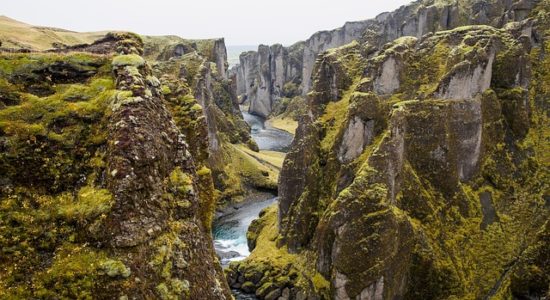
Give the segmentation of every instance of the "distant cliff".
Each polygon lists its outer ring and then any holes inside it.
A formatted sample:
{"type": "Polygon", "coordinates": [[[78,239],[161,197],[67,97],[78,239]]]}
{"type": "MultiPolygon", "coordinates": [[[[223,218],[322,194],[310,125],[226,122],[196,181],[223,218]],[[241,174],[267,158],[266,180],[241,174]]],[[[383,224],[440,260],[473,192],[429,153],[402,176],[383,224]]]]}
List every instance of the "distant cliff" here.
{"type": "Polygon", "coordinates": [[[241,54],[240,65],[236,66],[232,72],[236,76],[237,86],[237,94],[250,104],[250,112],[264,117],[270,114],[274,105],[282,97],[286,97],[284,87],[288,84],[294,84],[298,86],[298,94],[306,94],[311,90],[313,69],[318,55],[329,49],[335,48],[349,43],[355,39],[360,43],[367,43],[372,47],[378,47],[401,36],[413,36],[419,38],[428,33],[438,31],[452,29],[463,25],[482,24],[500,27],[510,21],[518,21],[525,18],[535,1],[498,1],[494,0],[481,2],[430,0],[421,0],[402,7],[392,13],[384,13],[371,20],[346,23],[343,27],[329,31],[323,31],[316,33],[306,40],[289,47],[283,47],[279,45],[269,46],[260,46],[258,50],[241,54]]]}

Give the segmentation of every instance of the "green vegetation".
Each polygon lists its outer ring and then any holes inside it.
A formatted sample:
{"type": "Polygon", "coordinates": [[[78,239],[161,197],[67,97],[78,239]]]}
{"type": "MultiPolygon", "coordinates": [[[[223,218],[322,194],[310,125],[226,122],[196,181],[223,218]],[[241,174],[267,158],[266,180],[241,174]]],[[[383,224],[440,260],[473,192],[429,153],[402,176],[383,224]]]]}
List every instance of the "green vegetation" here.
{"type": "MultiPolygon", "coordinates": [[[[0,170],[13,181],[23,183],[34,179],[46,188],[53,191],[59,191],[78,180],[80,168],[88,168],[90,174],[92,169],[103,166],[97,159],[93,159],[96,149],[105,143],[106,132],[103,120],[109,115],[108,106],[115,92],[113,80],[104,68],[99,68],[99,72],[88,81],[73,83],[52,85],[53,94],[45,97],[39,97],[20,90],[24,88],[17,84],[7,83],[18,93],[19,103],[0,109],[0,131],[8,141],[9,146],[0,156],[0,170]]],[[[33,70],[38,67],[43,68],[48,64],[60,61],[66,56],[37,54],[33,56],[33,67],[27,62],[23,63],[14,55],[5,55],[0,57],[0,65],[11,65],[16,73],[24,69],[33,70]]],[[[79,65],[83,56],[76,54],[67,56],[65,62],[76,61],[79,65]]],[[[98,63],[104,63],[104,58],[91,56],[86,58],[98,63]]],[[[29,58],[20,57],[24,62],[29,58]]]]}
{"type": "Polygon", "coordinates": [[[249,257],[244,261],[237,263],[232,263],[226,272],[228,277],[235,277],[241,273],[247,281],[243,285],[242,289],[247,285],[261,297],[265,297],[271,292],[278,289],[282,290],[286,287],[296,286],[305,290],[314,290],[316,294],[324,297],[329,298],[330,284],[322,275],[315,271],[314,263],[312,256],[303,253],[299,255],[289,253],[287,248],[277,246],[279,234],[277,215],[277,206],[273,205],[262,212],[263,216],[258,220],[253,222],[260,222],[255,234],[256,242],[256,247],[249,257]]]}
{"type": "Polygon", "coordinates": [[[173,268],[183,269],[188,266],[188,262],[181,256],[181,252],[187,248],[186,244],[180,239],[180,234],[185,225],[181,222],[175,221],[170,224],[167,232],[158,237],[153,243],[154,247],[156,248],[156,252],[149,264],[157,273],[162,279],[160,283],[156,286],[156,290],[161,298],[167,300],[176,299],[183,294],[189,294],[189,282],[177,278],[174,274],[176,272],[173,268]]]}
{"type": "Polygon", "coordinates": [[[0,134],[6,143],[0,158],[0,178],[7,179],[13,189],[11,193],[2,195],[0,201],[0,256],[4,258],[0,263],[3,273],[0,277],[0,298],[39,298],[84,299],[93,297],[93,291],[100,282],[103,274],[111,276],[119,271],[121,276],[127,278],[129,270],[121,268],[117,260],[108,260],[107,254],[83,246],[78,242],[87,236],[86,226],[105,216],[113,204],[113,197],[109,191],[96,185],[96,180],[105,167],[102,153],[97,151],[106,141],[105,119],[109,113],[108,107],[114,92],[114,83],[110,73],[108,61],[105,57],[77,53],[68,55],[54,54],[7,54],[0,56],[0,72],[2,85],[17,96],[18,101],[10,103],[0,110],[0,134]],[[76,82],[42,83],[52,91],[47,96],[41,97],[28,93],[24,82],[18,82],[13,75],[18,74],[23,76],[62,62],[70,70],[93,71],[93,77],[76,82]],[[52,264],[44,264],[44,255],[51,255],[52,264]],[[31,288],[26,283],[31,282],[31,288]]]}
{"type": "Polygon", "coordinates": [[[140,56],[136,54],[129,54],[127,55],[121,55],[117,56],[113,59],[112,64],[115,67],[133,66],[134,67],[143,67],[145,64],[145,60],[140,56]]]}
{"type": "MultiPolygon", "coordinates": [[[[327,300],[337,292],[356,299],[383,278],[385,297],[402,297],[406,299],[475,299],[483,297],[505,298],[547,295],[549,280],[544,262],[549,252],[541,248],[547,241],[548,140],[547,95],[548,60],[544,54],[550,50],[534,47],[531,53],[532,73],[529,91],[516,86],[525,77],[526,49],[506,31],[485,26],[470,26],[426,36],[417,42],[415,38],[403,38],[386,45],[366,63],[350,56],[349,48],[330,50],[319,59],[318,73],[314,78],[314,90],[308,96],[308,105],[313,108],[315,127],[321,133],[319,140],[314,129],[299,136],[299,146],[290,152],[293,158],[308,160],[307,164],[289,162],[285,167],[304,180],[304,187],[282,186],[290,199],[281,199],[281,206],[290,205],[289,211],[281,220],[282,233],[267,214],[252,226],[247,238],[255,241],[256,248],[245,262],[232,266],[232,272],[246,276],[252,270],[265,270],[264,265],[284,265],[290,263],[311,282],[299,285],[300,279],[292,280],[305,293],[324,297],[317,287],[323,287],[327,300]],[[439,99],[439,93],[454,77],[464,81],[476,67],[485,64],[493,50],[495,55],[491,88],[473,99],[439,99]],[[359,157],[347,164],[341,163],[337,157],[347,125],[353,117],[374,122],[371,142],[359,157]],[[375,95],[374,85],[388,56],[395,58],[400,88],[390,95],[375,95]],[[477,151],[468,138],[480,135],[477,151]],[[362,63],[368,67],[363,73],[352,73],[362,63]],[[345,284],[326,281],[337,277],[345,278],[345,284]],[[406,278],[396,274],[410,274],[406,278]]],[[[277,281],[280,274],[271,274],[253,287],[262,294],[268,287],[263,283],[277,281]]]]}
{"type": "Polygon", "coordinates": [[[61,29],[41,27],[37,27],[14,20],[4,16],[0,16],[0,39],[4,48],[21,49],[44,50],[54,48],[55,45],[75,45],[79,44],[90,43],[104,36],[107,32],[98,32],[80,33],[61,29]]]}
{"type": "Polygon", "coordinates": [[[262,154],[252,153],[245,145],[229,145],[223,151],[226,156],[223,160],[231,162],[224,167],[224,173],[220,174],[219,182],[222,184],[221,189],[223,192],[220,199],[231,199],[238,202],[244,195],[244,191],[250,187],[258,189],[264,189],[275,190],[277,187],[277,183],[279,171],[278,166],[281,158],[277,155],[262,154]]]}

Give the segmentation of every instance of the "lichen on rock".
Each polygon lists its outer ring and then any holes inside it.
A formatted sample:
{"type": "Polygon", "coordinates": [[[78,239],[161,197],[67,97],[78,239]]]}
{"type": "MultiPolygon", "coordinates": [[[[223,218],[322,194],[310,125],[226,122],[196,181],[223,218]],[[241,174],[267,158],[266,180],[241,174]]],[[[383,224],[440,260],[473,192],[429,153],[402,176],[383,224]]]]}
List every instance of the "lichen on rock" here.
{"type": "MultiPolygon", "coordinates": [[[[548,293],[548,279],[541,264],[547,253],[540,248],[544,243],[548,217],[547,194],[548,161],[541,141],[547,138],[547,106],[541,104],[546,94],[545,81],[546,45],[547,3],[535,7],[534,19],[522,20],[528,16],[520,13],[518,23],[507,25],[486,20],[481,23],[492,26],[461,26],[447,24],[433,33],[382,42],[374,39],[325,52],[317,60],[312,79],[313,89],[307,98],[309,114],[300,119],[295,140],[280,172],[278,234],[272,234],[279,252],[292,257],[300,272],[310,275],[312,269],[328,283],[324,293],[315,290],[313,276],[306,276],[306,285],[295,279],[292,299],[307,295],[324,299],[427,299],[539,297],[548,293]]],[[[255,249],[248,260],[232,268],[236,274],[260,268],[261,262],[268,261],[273,265],[287,258],[275,258],[261,250],[259,237],[268,233],[264,218],[252,227],[249,237],[255,249]]],[[[452,9],[452,4],[426,8],[419,2],[416,18],[407,19],[403,30],[415,33],[419,20],[442,9],[452,9]]],[[[392,13],[379,20],[385,22],[398,15],[392,13]]],[[[497,6],[492,17],[497,16],[503,7],[497,6]]]]}
{"type": "Polygon", "coordinates": [[[39,298],[82,299],[132,298],[137,299],[161,298],[172,299],[205,297],[214,299],[227,299],[231,297],[214,253],[210,235],[214,189],[210,173],[203,167],[197,171],[196,164],[204,167],[205,159],[188,151],[187,137],[179,130],[165,105],[159,80],[153,76],[150,65],[141,57],[143,42],[138,35],[118,33],[109,35],[92,44],[76,47],[80,52],[64,49],[54,53],[4,54],[0,56],[0,72],[3,98],[0,113],[0,182],[0,250],[1,255],[0,298],[18,299],[39,298]]]}

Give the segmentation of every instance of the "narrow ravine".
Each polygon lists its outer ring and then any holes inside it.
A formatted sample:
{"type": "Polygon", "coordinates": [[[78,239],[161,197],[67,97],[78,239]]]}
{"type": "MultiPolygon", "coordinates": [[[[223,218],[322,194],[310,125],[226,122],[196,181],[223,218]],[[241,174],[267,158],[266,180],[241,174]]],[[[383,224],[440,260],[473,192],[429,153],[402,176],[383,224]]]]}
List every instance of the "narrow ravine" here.
{"type": "MultiPolygon", "coordinates": [[[[213,228],[213,235],[215,248],[223,267],[225,267],[232,261],[237,261],[245,259],[250,253],[248,249],[246,234],[251,222],[258,217],[261,210],[271,205],[277,201],[277,196],[265,193],[259,193],[239,204],[226,208],[221,215],[215,220],[213,228]]],[[[283,152],[287,152],[293,139],[293,135],[285,131],[266,125],[265,119],[243,111],[243,116],[245,120],[251,127],[251,135],[258,145],[260,150],[265,150],[283,152]]],[[[237,300],[252,300],[257,298],[253,295],[246,295],[239,291],[233,291],[237,300]]]]}

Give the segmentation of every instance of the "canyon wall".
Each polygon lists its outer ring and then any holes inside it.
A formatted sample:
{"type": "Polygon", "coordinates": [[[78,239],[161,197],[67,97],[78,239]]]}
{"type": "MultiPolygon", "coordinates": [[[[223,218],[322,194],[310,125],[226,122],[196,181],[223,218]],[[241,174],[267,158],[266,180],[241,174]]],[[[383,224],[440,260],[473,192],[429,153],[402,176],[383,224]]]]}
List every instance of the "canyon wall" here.
{"type": "MultiPolygon", "coordinates": [[[[232,299],[213,249],[210,226],[216,202],[212,173],[208,167],[208,130],[202,107],[195,98],[189,97],[176,101],[167,95],[166,78],[157,78],[150,63],[143,58],[143,41],[138,35],[127,33],[109,34],[92,44],[72,46],[50,52],[0,53],[0,269],[0,298],[13,299],[43,298],[70,299],[90,298],[101,299],[170,299],[183,298],[232,299]],[[181,120],[190,115],[194,124],[181,120]]],[[[181,90],[188,88],[185,81],[179,80],[181,90]]],[[[207,60],[196,53],[201,62],[207,60]]]]}
{"type": "MultiPolygon", "coordinates": [[[[472,12],[470,22],[492,24],[463,26],[428,34],[399,37],[401,33],[395,32],[396,39],[388,43],[354,42],[325,52],[318,57],[313,73],[312,90],[307,96],[308,112],[303,115],[280,175],[279,204],[263,212],[261,218],[254,222],[248,236],[255,248],[249,259],[231,266],[227,277],[231,286],[254,292],[263,300],[275,295],[288,299],[521,299],[549,297],[549,179],[548,84],[550,1],[528,2],[521,1],[486,7],[475,1],[458,1],[456,7],[485,8],[484,16],[492,16],[489,21],[472,12]]],[[[426,10],[420,6],[413,20],[419,20],[426,10]]],[[[376,35],[368,41],[379,41],[380,36],[376,35]]],[[[387,21],[395,12],[382,17],[387,21]]]]}
{"type": "Polygon", "coordinates": [[[290,47],[284,47],[279,44],[271,46],[260,45],[257,51],[252,51],[241,54],[240,59],[240,64],[231,71],[234,75],[237,87],[237,95],[241,97],[241,102],[247,102],[250,106],[250,112],[259,116],[266,117],[270,114],[275,101],[282,97],[290,97],[296,94],[294,90],[301,82],[303,43],[298,43],[290,47]]]}
{"type": "Polygon", "coordinates": [[[287,97],[280,91],[288,82],[298,85],[298,94],[306,95],[312,88],[312,74],[318,55],[329,49],[342,46],[356,40],[360,43],[367,43],[372,47],[378,48],[384,44],[402,36],[413,36],[419,38],[428,33],[455,28],[461,26],[475,24],[484,24],[499,28],[510,21],[519,21],[526,18],[535,1],[459,1],[421,0],[402,7],[393,12],[381,14],[373,19],[362,21],[346,23],[343,27],[329,31],[323,31],[316,33],[304,42],[298,43],[283,50],[261,45],[257,51],[245,53],[241,56],[240,63],[233,71],[236,75],[237,87],[237,94],[243,97],[242,101],[249,101],[250,106],[249,111],[260,116],[268,116],[276,102],[282,97],[287,97]],[[280,55],[286,52],[295,59],[284,59],[285,55],[280,55]],[[277,66],[275,62],[278,58],[281,63],[277,66]]]}

